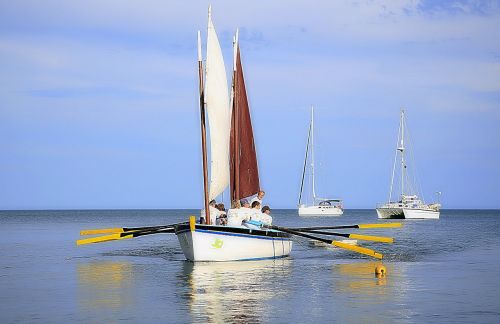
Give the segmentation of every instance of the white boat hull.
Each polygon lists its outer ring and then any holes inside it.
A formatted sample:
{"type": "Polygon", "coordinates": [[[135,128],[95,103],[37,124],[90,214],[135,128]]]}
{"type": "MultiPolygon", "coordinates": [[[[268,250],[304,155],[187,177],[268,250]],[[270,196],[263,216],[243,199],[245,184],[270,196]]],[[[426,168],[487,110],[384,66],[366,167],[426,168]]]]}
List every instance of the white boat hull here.
{"type": "Polygon", "coordinates": [[[410,209],[406,208],[403,210],[404,212],[405,219],[439,219],[440,213],[439,211],[424,209],[410,209]]]}
{"type": "Polygon", "coordinates": [[[343,209],[338,207],[332,206],[307,206],[303,207],[298,207],[298,212],[299,216],[341,216],[343,213],[343,209]]]}
{"type": "Polygon", "coordinates": [[[402,208],[378,208],[376,209],[379,220],[380,219],[387,219],[396,218],[400,219],[404,218],[404,213],[402,208]]]}
{"type": "Polygon", "coordinates": [[[393,219],[395,218],[400,219],[404,218],[405,219],[439,219],[440,213],[439,211],[426,209],[408,208],[377,208],[376,210],[379,219],[393,219]]]}
{"type": "Polygon", "coordinates": [[[192,261],[237,261],[282,258],[289,255],[292,248],[292,242],[288,235],[280,232],[278,237],[275,231],[251,230],[244,228],[240,228],[221,226],[209,226],[197,224],[194,230],[187,228],[176,232],[182,250],[187,260],[192,261]],[[255,233],[261,233],[261,235],[255,233]]]}

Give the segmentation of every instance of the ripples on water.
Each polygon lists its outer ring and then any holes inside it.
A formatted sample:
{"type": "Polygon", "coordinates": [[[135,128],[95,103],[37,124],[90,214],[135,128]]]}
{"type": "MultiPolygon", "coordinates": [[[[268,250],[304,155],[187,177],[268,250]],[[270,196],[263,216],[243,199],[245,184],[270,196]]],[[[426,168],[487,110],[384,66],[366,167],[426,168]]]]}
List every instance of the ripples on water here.
{"type": "MultiPolygon", "coordinates": [[[[404,227],[399,229],[355,230],[350,232],[396,237],[395,245],[358,242],[384,254],[388,275],[383,278],[375,278],[374,269],[379,262],[344,250],[317,246],[304,239],[297,239],[290,258],[261,261],[211,263],[186,263],[175,235],[162,235],[76,247],[74,243],[80,229],[125,226],[144,226],[184,221],[192,211],[135,211],[80,211],[0,212],[0,222],[2,230],[0,260],[0,318],[1,322],[26,321],[57,322],[71,320],[90,322],[113,322],[119,320],[205,323],[210,322],[328,322],[334,320],[341,322],[500,322],[500,305],[496,296],[500,291],[498,272],[500,268],[500,213],[496,211],[444,211],[439,221],[404,221],[404,227]]],[[[305,226],[325,224],[377,223],[375,211],[348,211],[340,218],[299,218],[293,211],[276,210],[275,223],[285,226],[305,226]]]]}

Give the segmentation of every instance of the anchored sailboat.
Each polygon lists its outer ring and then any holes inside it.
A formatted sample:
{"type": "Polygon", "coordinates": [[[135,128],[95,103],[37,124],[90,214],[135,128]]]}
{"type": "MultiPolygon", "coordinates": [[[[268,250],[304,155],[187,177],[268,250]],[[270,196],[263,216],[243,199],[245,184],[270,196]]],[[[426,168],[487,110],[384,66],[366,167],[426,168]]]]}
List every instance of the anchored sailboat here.
{"type": "Polygon", "coordinates": [[[379,218],[383,219],[392,218],[423,219],[438,219],[440,214],[440,203],[427,204],[418,196],[414,181],[412,181],[408,175],[406,153],[407,149],[405,140],[406,124],[404,110],[401,110],[400,124],[398,134],[398,144],[394,161],[388,202],[377,207],[376,210],[379,218]],[[396,167],[398,164],[400,167],[400,180],[401,192],[399,201],[392,201],[392,196],[394,187],[396,167]],[[401,160],[397,163],[397,156],[401,160]]]}
{"type": "Polygon", "coordinates": [[[298,214],[301,216],[339,216],[343,214],[343,203],[341,199],[336,199],[320,198],[316,196],[315,185],[315,174],[314,170],[315,166],[314,161],[314,108],[311,106],[311,118],[304,162],[298,206],[298,214]],[[310,165],[311,171],[312,200],[312,204],[308,205],[302,202],[302,197],[304,182],[307,166],[309,149],[311,153],[311,161],[310,165]]]}
{"type": "MultiPolygon", "coordinates": [[[[208,201],[214,199],[230,185],[231,204],[233,208],[228,211],[228,215],[246,212],[237,208],[240,199],[256,194],[260,189],[256,153],[241,60],[237,32],[234,43],[234,59],[231,98],[231,111],[227,91],[227,84],[223,58],[216,32],[211,19],[211,13],[209,8],[206,64],[205,69],[205,80],[203,80],[203,64],[201,56],[201,41],[198,35],[198,59],[200,82],[200,101],[202,140],[202,153],[204,164],[205,211],[209,210],[208,201]],[[207,154],[205,138],[205,108],[208,113],[211,147],[210,168],[210,187],[208,190],[207,154]]],[[[188,224],[175,225],[175,231],[186,258],[192,261],[221,261],[275,258],[288,256],[292,248],[291,234],[271,229],[251,229],[241,226],[221,226],[212,224],[209,217],[205,217],[206,224],[195,224],[193,217],[188,224]]]]}

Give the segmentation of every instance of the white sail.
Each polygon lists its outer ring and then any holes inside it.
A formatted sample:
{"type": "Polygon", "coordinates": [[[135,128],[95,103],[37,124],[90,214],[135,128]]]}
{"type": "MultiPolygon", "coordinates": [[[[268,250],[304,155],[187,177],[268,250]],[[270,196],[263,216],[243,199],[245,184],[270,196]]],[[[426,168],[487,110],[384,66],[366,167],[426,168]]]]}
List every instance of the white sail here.
{"type": "Polygon", "coordinates": [[[229,105],[228,86],[226,73],[222,53],[219,42],[211,17],[210,8],[209,10],[208,24],[207,47],[205,90],[204,96],[208,115],[210,134],[210,176],[209,199],[212,200],[225,190],[229,183],[229,142],[231,123],[231,114],[229,105]]]}

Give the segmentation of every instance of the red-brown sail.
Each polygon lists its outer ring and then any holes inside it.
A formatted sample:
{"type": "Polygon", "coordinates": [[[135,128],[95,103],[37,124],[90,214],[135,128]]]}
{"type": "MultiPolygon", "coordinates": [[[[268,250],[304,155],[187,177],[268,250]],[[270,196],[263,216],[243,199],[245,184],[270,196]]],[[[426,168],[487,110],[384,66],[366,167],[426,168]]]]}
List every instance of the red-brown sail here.
{"type": "Polygon", "coordinates": [[[240,199],[246,197],[256,194],[260,189],[255,146],[249,108],[239,50],[239,46],[237,46],[236,61],[236,69],[233,76],[233,98],[231,124],[230,143],[230,179],[231,201],[233,204],[240,199]]]}

